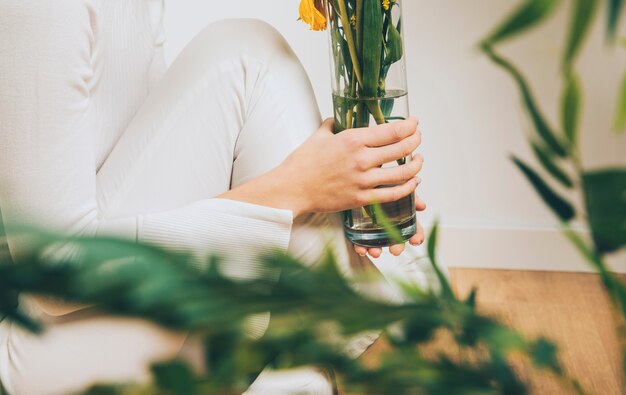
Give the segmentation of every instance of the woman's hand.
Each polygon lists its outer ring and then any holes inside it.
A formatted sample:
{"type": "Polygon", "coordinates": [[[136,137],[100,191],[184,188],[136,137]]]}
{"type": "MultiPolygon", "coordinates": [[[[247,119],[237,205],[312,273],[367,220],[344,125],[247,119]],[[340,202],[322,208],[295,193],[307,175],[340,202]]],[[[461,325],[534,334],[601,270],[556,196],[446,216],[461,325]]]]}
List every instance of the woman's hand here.
{"type": "MultiPolygon", "coordinates": [[[[377,247],[373,248],[363,247],[365,246],[354,245],[354,249],[359,255],[364,256],[368,254],[374,258],[380,257],[382,253],[382,248],[377,247]]],[[[417,221],[417,233],[408,240],[411,245],[421,245],[424,241],[425,238],[423,229],[420,223],[417,221]]],[[[389,247],[390,253],[395,256],[399,256],[403,252],[405,248],[405,244],[397,244],[389,247]]],[[[415,198],[416,210],[419,211],[423,211],[426,209],[426,205],[416,194],[415,198]]]]}
{"type": "Polygon", "coordinates": [[[285,200],[283,205],[291,207],[295,216],[309,212],[335,212],[367,205],[374,201],[381,203],[391,202],[413,193],[418,183],[416,176],[422,166],[422,159],[419,155],[407,164],[386,168],[380,166],[412,154],[422,142],[416,119],[412,117],[406,120],[372,127],[346,130],[338,134],[333,134],[333,119],[327,119],[315,133],[297,149],[277,168],[268,174],[283,183],[289,189],[281,194],[285,200]],[[381,185],[397,185],[389,188],[375,188],[381,185]]]}
{"type": "MultiPolygon", "coordinates": [[[[406,120],[366,128],[350,129],[333,135],[333,119],[327,119],[316,132],[299,147],[278,167],[263,175],[220,196],[225,198],[290,210],[294,213],[294,217],[311,212],[336,212],[370,204],[374,201],[383,203],[395,201],[414,192],[419,182],[416,176],[421,169],[423,160],[420,154],[404,165],[382,168],[383,164],[411,155],[421,143],[421,136],[416,118],[412,117],[406,120]],[[381,185],[396,185],[392,187],[376,188],[381,185]]],[[[367,249],[355,247],[358,253],[368,253],[375,257],[380,255],[380,249],[367,249]]],[[[414,244],[423,242],[423,234],[421,230],[409,241],[414,244]]],[[[405,246],[397,245],[390,248],[392,253],[400,253],[405,246]]],[[[417,198],[417,210],[423,210],[426,206],[417,198]]]]}

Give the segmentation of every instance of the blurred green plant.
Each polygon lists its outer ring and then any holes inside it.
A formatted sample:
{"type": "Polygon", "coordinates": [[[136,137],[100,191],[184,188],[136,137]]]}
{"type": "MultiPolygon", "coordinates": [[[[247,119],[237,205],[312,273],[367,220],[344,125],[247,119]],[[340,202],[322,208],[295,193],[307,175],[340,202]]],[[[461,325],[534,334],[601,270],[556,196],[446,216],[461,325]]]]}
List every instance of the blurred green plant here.
{"type": "Polygon", "coordinates": [[[511,364],[511,355],[525,356],[535,366],[553,373],[558,379],[582,393],[577,383],[567,378],[557,360],[555,345],[542,338],[529,341],[516,332],[477,312],[475,308],[475,289],[464,301],[455,296],[447,279],[435,262],[437,229],[435,225],[428,242],[429,258],[440,282],[439,292],[406,285],[402,288],[410,301],[402,304],[389,304],[369,299],[355,292],[337,270],[335,258],[329,253],[322,257],[316,269],[307,268],[287,255],[277,252],[262,258],[266,265],[282,272],[279,282],[260,278],[247,281],[234,281],[220,274],[219,259],[211,258],[203,271],[192,267],[190,256],[163,251],[158,248],[110,238],[62,238],[40,232],[28,234],[31,249],[13,265],[4,258],[0,262],[0,314],[32,331],[38,332],[45,329],[25,314],[14,303],[15,292],[63,298],[70,301],[97,305],[99,310],[115,315],[143,317],[172,329],[191,332],[213,347],[206,347],[205,360],[210,372],[204,376],[195,376],[189,367],[179,361],[167,361],[153,365],[154,382],[148,386],[96,386],[84,394],[181,394],[231,394],[243,392],[267,365],[278,369],[306,365],[329,367],[348,392],[363,394],[526,394],[528,385],[518,378],[511,364]],[[369,330],[382,330],[391,345],[379,366],[371,367],[346,355],[333,331],[344,337],[369,330]],[[465,350],[457,356],[442,352],[437,357],[428,357],[416,347],[427,343],[441,330],[448,331],[454,339],[453,350],[465,350]],[[250,339],[244,332],[244,321],[249,315],[271,310],[272,322],[266,334],[259,340],[250,339]],[[71,257],[48,252],[60,246],[74,250],[71,257]]]}
{"type": "MultiPolygon", "coordinates": [[[[550,124],[539,107],[524,75],[514,64],[496,51],[496,47],[505,41],[515,38],[549,19],[564,2],[557,0],[526,0],[498,27],[482,41],[480,46],[484,54],[513,78],[521,95],[523,105],[532,123],[534,132],[528,139],[538,162],[547,176],[543,176],[534,168],[515,155],[511,159],[532,185],[538,194],[559,219],[565,235],[600,275],[615,309],[626,372],[626,328],[623,321],[626,316],[626,286],[609,268],[606,262],[606,255],[626,248],[626,167],[618,167],[595,169],[585,169],[582,164],[579,140],[579,122],[583,109],[583,91],[576,68],[576,61],[589,31],[596,19],[597,12],[603,2],[599,0],[573,0],[567,3],[571,6],[568,31],[561,61],[562,94],[560,100],[560,126],[556,127],[550,124]],[[573,229],[572,224],[577,218],[586,221],[591,234],[591,240],[585,240],[573,229]],[[584,203],[578,208],[557,189],[567,192],[567,197],[578,193],[584,203]]],[[[623,0],[607,0],[606,36],[608,43],[615,43],[618,32],[619,21],[623,18],[624,4],[623,0]]],[[[626,69],[624,81],[618,89],[615,118],[615,130],[619,133],[626,131],[626,69]]]]}

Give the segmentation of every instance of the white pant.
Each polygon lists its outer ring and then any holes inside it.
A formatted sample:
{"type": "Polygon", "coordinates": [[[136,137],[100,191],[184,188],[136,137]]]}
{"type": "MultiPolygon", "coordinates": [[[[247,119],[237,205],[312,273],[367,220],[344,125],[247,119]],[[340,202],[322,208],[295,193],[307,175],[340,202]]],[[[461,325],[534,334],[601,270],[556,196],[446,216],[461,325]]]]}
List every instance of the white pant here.
{"type": "MultiPolygon", "coordinates": [[[[215,196],[266,172],[280,163],[319,126],[321,122],[313,92],[303,69],[294,56],[275,66],[275,72],[260,73],[267,66],[260,60],[288,44],[275,30],[258,21],[238,21],[214,24],[194,39],[152,93],[115,148],[125,154],[116,156],[117,162],[106,171],[142,166],[127,193],[127,197],[117,209],[127,215],[139,214],[183,205],[198,198],[215,196]],[[228,40],[234,28],[238,31],[237,40],[228,40]],[[209,78],[219,72],[221,79],[209,78]]],[[[44,317],[49,329],[39,338],[6,323],[0,325],[0,378],[11,395],[33,395],[62,394],[78,390],[95,382],[143,381],[149,377],[147,367],[151,362],[176,357],[181,351],[187,335],[167,331],[140,320],[96,315],[84,311],[57,318],[44,317]]],[[[295,220],[288,252],[307,262],[313,262],[329,241],[332,245],[345,273],[349,275],[356,268],[373,266],[370,261],[355,254],[344,238],[339,215],[311,215],[295,220]]],[[[333,389],[325,377],[311,368],[289,372],[264,372],[249,394],[333,394],[333,389]]],[[[193,347],[186,347],[183,357],[193,360],[193,347]]],[[[388,291],[381,281],[373,292],[382,294],[388,291]]],[[[372,341],[371,336],[356,347],[361,350],[372,341]]]]}

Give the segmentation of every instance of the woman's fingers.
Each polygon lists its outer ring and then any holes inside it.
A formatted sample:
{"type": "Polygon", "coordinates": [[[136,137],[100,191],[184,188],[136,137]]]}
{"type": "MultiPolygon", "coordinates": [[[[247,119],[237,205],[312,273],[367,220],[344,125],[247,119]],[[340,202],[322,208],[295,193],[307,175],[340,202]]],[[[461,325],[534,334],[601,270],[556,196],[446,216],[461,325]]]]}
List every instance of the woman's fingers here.
{"type": "Polygon", "coordinates": [[[369,147],[380,147],[398,142],[414,134],[417,129],[418,122],[415,117],[410,117],[407,119],[402,121],[392,122],[367,128],[359,129],[354,129],[349,133],[354,133],[359,135],[365,145],[369,147]]]}
{"type": "Polygon", "coordinates": [[[365,256],[367,254],[368,250],[369,249],[363,246],[358,245],[354,245],[355,252],[359,255],[361,256],[365,256]]]}
{"type": "MultiPolygon", "coordinates": [[[[355,245],[354,244],[354,248],[357,254],[361,256],[365,256],[368,254],[374,258],[379,258],[382,254],[382,249],[374,247],[375,248],[368,248],[363,246],[355,245]]],[[[425,240],[424,230],[422,226],[418,221],[417,226],[417,230],[416,234],[409,239],[409,243],[414,246],[422,245],[425,240]]],[[[396,244],[389,247],[389,250],[392,255],[397,256],[401,255],[405,248],[405,244],[396,244]]]]}
{"type": "Polygon", "coordinates": [[[383,185],[392,185],[402,183],[416,176],[422,170],[423,160],[421,155],[417,155],[409,162],[403,165],[384,168],[379,168],[377,167],[369,170],[367,175],[368,181],[368,186],[373,187],[383,185]]]}
{"type": "Polygon", "coordinates": [[[427,207],[425,203],[422,201],[420,197],[416,195],[415,198],[415,206],[417,211],[425,211],[427,207]]]}
{"type": "Polygon", "coordinates": [[[368,251],[371,257],[372,256],[374,258],[379,258],[382,254],[382,248],[375,247],[373,248],[369,248],[368,251]]]}
{"type": "Polygon", "coordinates": [[[377,247],[374,247],[370,248],[358,245],[354,245],[354,248],[357,254],[361,256],[365,256],[368,254],[374,258],[379,258],[382,254],[382,249],[377,247]]]}
{"type": "Polygon", "coordinates": [[[420,180],[415,177],[413,177],[403,183],[396,186],[391,187],[377,188],[364,191],[362,205],[372,204],[373,202],[384,203],[396,201],[414,192],[420,180]]]}
{"type": "Polygon", "coordinates": [[[395,256],[399,256],[404,250],[405,248],[405,244],[396,244],[389,247],[389,249],[390,253],[395,256]]]}
{"type": "Polygon", "coordinates": [[[415,246],[417,245],[421,245],[424,241],[425,239],[424,232],[423,228],[419,222],[418,221],[417,226],[418,229],[416,234],[410,238],[409,242],[410,244],[415,246]]]}
{"type": "Polygon", "coordinates": [[[370,159],[372,167],[382,165],[386,163],[393,162],[404,157],[412,155],[414,151],[418,148],[421,143],[421,135],[418,131],[398,142],[384,146],[373,148],[368,148],[368,158],[370,159]]]}

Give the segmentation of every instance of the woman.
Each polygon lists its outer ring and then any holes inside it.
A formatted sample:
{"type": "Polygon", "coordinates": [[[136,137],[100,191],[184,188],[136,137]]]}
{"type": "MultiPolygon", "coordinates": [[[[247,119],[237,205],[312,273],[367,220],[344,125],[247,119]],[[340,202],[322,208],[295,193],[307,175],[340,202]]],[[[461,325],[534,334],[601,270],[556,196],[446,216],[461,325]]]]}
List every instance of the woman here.
{"type": "MultiPolygon", "coordinates": [[[[166,72],[163,59],[162,0],[3,0],[0,4],[0,205],[6,223],[28,219],[40,226],[81,235],[111,234],[195,254],[200,260],[210,254],[226,256],[224,272],[242,279],[262,273],[254,257],[277,246],[311,263],[329,239],[347,273],[355,268],[372,266],[366,255],[379,256],[381,250],[346,246],[337,214],[322,214],[359,206],[374,199],[385,203],[414,192],[422,158],[395,169],[380,169],[378,165],[404,156],[418,148],[420,138],[415,119],[332,135],[332,121],[321,122],[311,87],[303,69],[284,39],[270,26],[255,20],[224,21],[210,26],[198,35],[166,72]],[[394,188],[376,189],[381,184],[398,184],[394,188]]],[[[149,362],[179,356],[193,360],[194,345],[184,345],[186,336],[137,320],[101,316],[79,306],[23,298],[21,304],[49,325],[46,333],[38,338],[4,322],[0,328],[0,378],[11,395],[64,394],[95,383],[145,380],[149,362]]],[[[329,383],[311,369],[281,374],[263,374],[248,393],[333,393],[329,383]]],[[[262,335],[268,317],[256,317],[250,328],[251,335],[262,335]]],[[[11,251],[16,257],[24,246],[9,237],[11,251]]],[[[424,241],[422,231],[410,240],[415,245],[424,241]]],[[[390,247],[393,254],[401,253],[403,245],[390,247]]]]}

